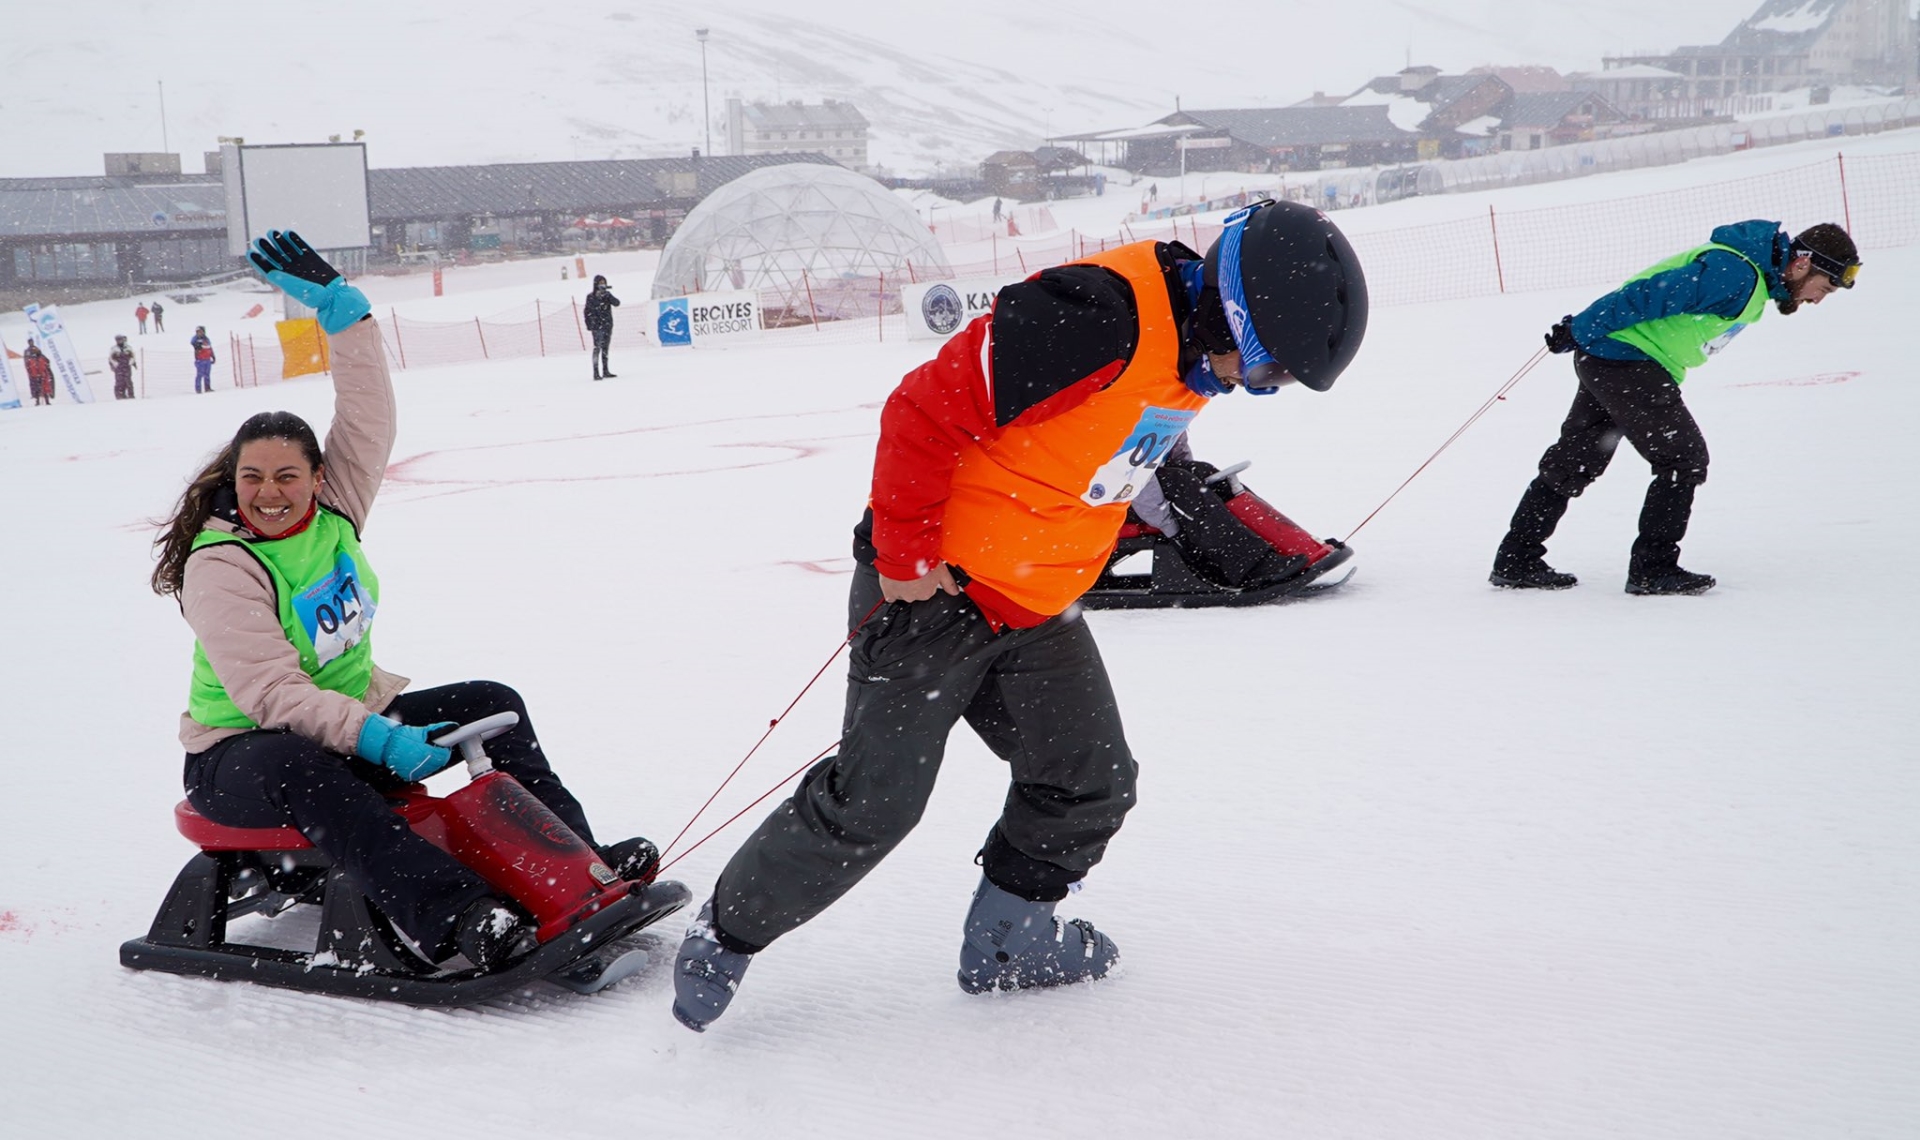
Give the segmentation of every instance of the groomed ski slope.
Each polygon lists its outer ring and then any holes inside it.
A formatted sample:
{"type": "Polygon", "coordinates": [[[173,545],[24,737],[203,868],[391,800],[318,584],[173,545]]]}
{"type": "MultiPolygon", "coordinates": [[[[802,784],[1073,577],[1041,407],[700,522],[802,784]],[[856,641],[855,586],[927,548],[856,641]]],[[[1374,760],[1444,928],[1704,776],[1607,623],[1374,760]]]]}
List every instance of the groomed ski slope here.
{"type": "MultiPolygon", "coordinates": [[[[1004,793],[1004,769],[962,728],[924,823],[865,884],[756,961],[732,1013],[702,1037],[672,1023],[665,961],[684,923],[656,927],[656,966],[596,999],[546,989],[476,1011],[434,1012],[125,971],[115,948],[144,928],[190,848],[171,829],[190,638],[172,605],[146,592],[149,536],[190,470],[251,411],[286,406],[324,426],[331,404],[325,381],[186,397],[0,413],[0,533],[6,536],[4,796],[0,796],[0,1115],[8,1136],[252,1137],[312,1131],[477,1137],[1233,1136],[1451,1138],[1909,1137],[1920,1133],[1920,845],[1916,734],[1917,388],[1909,328],[1920,294],[1920,249],[1869,252],[1858,290],[1786,320],[1772,313],[1686,385],[1714,455],[1684,559],[1723,583],[1704,598],[1630,599],[1620,589],[1646,467],[1629,453],[1568,514],[1552,558],[1583,584],[1560,595],[1500,594],[1484,583],[1492,548],[1573,390],[1566,359],[1550,358],[1355,538],[1359,575],[1337,595],[1262,610],[1091,614],[1142,765],[1141,804],[1072,908],[1116,936],[1125,965],[1110,982],[1065,992],[969,999],[951,981],[976,851],[1004,793]]],[[[850,530],[864,497],[879,402],[926,345],[812,347],[777,338],[762,347],[616,357],[619,380],[592,384],[582,356],[400,373],[401,440],[367,539],[383,583],[378,659],[422,684],[497,676],[526,693],[545,744],[605,835],[672,836],[840,640],[850,530]]],[[[1366,350],[1333,391],[1223,400],[1194,429],[1204,458],[1256,460],[1248,482],[1311,530],[1343,537],[1526,359],[1546,326],[1598,290],[1377,310],[1366,350]]],[[[834,668],[691,834],[702,835],[835,738],[841,694],[834,668]]],[[[741,822],[672,870],[702,893],[748,826],[741,822]]],[[[1688,186],[1701,173],[1679,167],[1613,178],[1621,196],[1688,186]]],[[[1496,196],[1503,210],[1554,200],[1545,187],[1496,196]]]]}

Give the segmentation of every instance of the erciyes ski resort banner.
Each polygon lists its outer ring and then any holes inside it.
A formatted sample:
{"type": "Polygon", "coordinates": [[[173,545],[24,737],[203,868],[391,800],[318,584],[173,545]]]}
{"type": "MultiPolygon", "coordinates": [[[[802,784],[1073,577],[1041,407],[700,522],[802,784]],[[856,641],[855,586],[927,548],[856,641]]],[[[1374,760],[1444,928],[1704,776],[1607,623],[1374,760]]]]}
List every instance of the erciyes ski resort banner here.
{"type": "Polygon", "coordinates": [[[94,403],[94,397],[74,347],[55,306],[29,304],[23,311],[33,327],[33,336],[51,364],[56,379],[64,384],[71,398],[78,403],[94,403]]]}
{"type": "Polygon", "coordinates": [[[22,406],[19,394],[14,382],[4,336],[0,336],[0,410],[18,408],[22,406]]]}
{"type": "Polygon", "coordinates": [[[749,291],[703,293],[659,300],[654,303],[656,343],[663,347],[694,345],[730,339],[758,336],[763,326],[757,292],[749,291]]]}

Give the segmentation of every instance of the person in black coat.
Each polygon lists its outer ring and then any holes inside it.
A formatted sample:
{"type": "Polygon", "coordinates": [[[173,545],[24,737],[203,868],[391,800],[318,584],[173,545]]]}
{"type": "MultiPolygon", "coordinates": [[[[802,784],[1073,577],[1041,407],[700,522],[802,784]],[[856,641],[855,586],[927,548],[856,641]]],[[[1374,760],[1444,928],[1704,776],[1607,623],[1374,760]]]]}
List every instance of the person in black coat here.
{"type": "Polygon", "coordinates": [[[607,358],[613,327],[613,309],[622,303],[610,290],[607,279],[597,274],[593,279],[592,289],[584,305],[584,322],[593,339],[592,357],[594,380],[613,377],[607,358]]]}

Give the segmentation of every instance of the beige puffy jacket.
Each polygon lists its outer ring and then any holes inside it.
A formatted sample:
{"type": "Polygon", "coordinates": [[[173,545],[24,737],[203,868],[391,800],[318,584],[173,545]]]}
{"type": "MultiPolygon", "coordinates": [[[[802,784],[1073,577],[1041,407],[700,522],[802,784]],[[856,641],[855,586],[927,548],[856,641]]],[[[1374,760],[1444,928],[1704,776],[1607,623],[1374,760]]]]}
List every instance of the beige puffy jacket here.
{"type": "MultiPolygon", "coordinates": [[[[196,550],[185,563],[180,600],[182,611],[220,681],[237,707],[262,728],[291,730],[341,754],[351,753],[367,716],[383,710],[409,681],[375,667],[364,700],[318,688],[301,666],[297,652],[279,623],[274,586],[259,561],[235,544],[223,543],[196,550]]],[[[330,338],[335,402],[333,421],[324,443],[324,478],[318,499],[362,531],[388,464],[396,433],[395,401],[378,324],[369,318],[330,338]]],[[[203,752],[219,741],[249,730],[206,726],[182,714],[179,739],[188,753],[203,752]]],[[[233,530],[216,518],[209,528],[233,530]]]]}

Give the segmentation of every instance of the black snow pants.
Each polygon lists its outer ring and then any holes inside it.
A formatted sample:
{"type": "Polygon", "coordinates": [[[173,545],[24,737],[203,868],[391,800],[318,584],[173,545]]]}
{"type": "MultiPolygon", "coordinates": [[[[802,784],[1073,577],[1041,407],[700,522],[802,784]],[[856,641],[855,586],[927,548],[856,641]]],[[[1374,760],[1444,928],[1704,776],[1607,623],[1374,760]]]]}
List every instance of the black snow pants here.
{"type": "Polygon", "coordinates": [[[612,327],[590,329],[592,344],[592,362],[594,375],[596,379],[610,373],[610,366],[608,362],[608,354],[612,332],[612,327]]]}
{"type": "MultiPolygon", "coordinates": [[[[1075,609],[1031,629],[994,631],[970,598],[939,593],[924,602],[887,604],[860,627],[851,647],[848,692],[840,751],[806,772],[794,794],[768,817],[728,863],[715,886],[716,922],[720,939],[737,951],[754,952],[817,915],[869,873],[917,825],[934,785],[950,730],[963,717],[1011,770],[1012,785],[981,853],[985,877],[1012,893],[1036,902],[1058,900],[1099,861],[1134,801],[1137,766],[1125,740],[1111,684],[1091,633],[1075,609]]],[[[850,628],[881,600],[877,572],[864,562],[856,571],[849,598],[850,628]]]]}
{"type": "Polygon", "coordinates": [[[1709,461],[1708,445],[1666,368],[1653,361],[1617,361],[1576,352],[1573,364],[1579,386],[1556,441],[1541,455],[1537,476],[1521,503],[1499,552],[1502,562],[1540,557],[1570,498],[1578,496],[1605,471],[1623,438],[1652,466],[1652,477],[1641,515],[1640,536],[1633,549],[1632,564],[1636,569],[1656,570],[1677,564],[1679,540],[1685,535],[1696,487],[1706,481],[1709,461]]]}
{"type": "MultiPolygon", "coordinates": [[[[257,730],[222,740],[204,752],[186,755],[184,780],[188,801],[211,821],[238,827],[295,826],[422,949],[437,959],[453,954],[454,922],[465,908],[493,891],[480,876],[411,830],[382,795],[405,784],[385,767],[327,750],[312,739],[287,731],[257,730]]],[[[547,764],[521,696],[509,686],[492,681],[470,681],[398,695],[384,712],[408,725],[469,721],[508,710],[521,714],[517,727],[487,742],[487,752],[497,768],[514,776],[586,842],[595,842],[580,805],[547,764]]]]}

